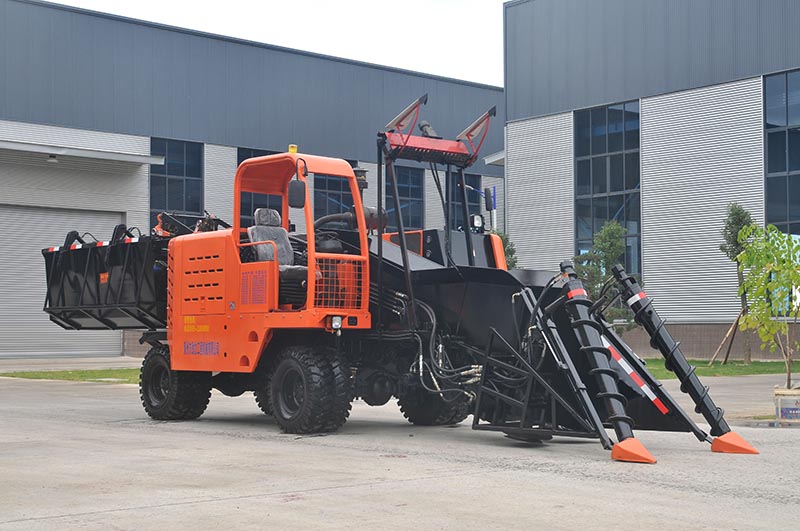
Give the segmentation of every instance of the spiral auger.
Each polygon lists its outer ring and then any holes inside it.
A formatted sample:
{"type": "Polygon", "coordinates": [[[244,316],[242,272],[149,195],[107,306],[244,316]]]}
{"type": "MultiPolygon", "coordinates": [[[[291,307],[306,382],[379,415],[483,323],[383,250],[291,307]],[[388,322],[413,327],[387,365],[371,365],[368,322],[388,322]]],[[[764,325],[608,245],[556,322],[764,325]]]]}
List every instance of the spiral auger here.
{"type": "Polygon", "coordinates": [[[666,329],[665,322],[653,308],[652,302],[633,277],[627,274],[621,265],[617,265],[612,268],[612,273],[619,286],[623,299],[634,313],[636,323],[643,327],[649,333],[651,346],[661,352],[665,359],[665,367],[675,374],[681,383],[680,390],[690,396],[695,404],[695,411],[703,416],[709,424],[713,438],[712,451],[726,453],[744,453],[753,454],[759,452],[732,430],[724,418],[724,411],[715,405],[709,394],[708,387],[703,385],[695,372],[695,367],[690,364],[680,347],[680,343],[675,340],[666,329]]]}
{"type": "Polygon", "coordinates": [[[599,390],[596,397],[604,402],[608,415],[607,420],[613,427],[619,441],[612,449],[612,459],[623,461],[655,463],[655,459],[633,435],[633,420],[626,412],[627,399],[619,392],[617,372],[610,366],[611,352],[603,343],[601,326],[591,317],[590,310],[593,304],[589,298],[571,263],[565,261],[561,266],[561,271],[566,276],[560,300],[569,319],[582,353],[586,355],[590,368],[589,374],[595,377],[599,390]]]}

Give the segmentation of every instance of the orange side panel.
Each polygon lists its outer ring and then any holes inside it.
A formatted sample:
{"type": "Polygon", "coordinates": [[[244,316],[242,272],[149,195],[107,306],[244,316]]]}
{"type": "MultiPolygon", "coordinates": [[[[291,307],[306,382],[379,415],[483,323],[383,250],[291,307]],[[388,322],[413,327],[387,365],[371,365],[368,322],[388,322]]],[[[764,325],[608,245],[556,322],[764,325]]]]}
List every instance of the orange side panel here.
{"type": "Polygon", "coordinates": [[[494,234],[489,234],[491,245],[496,266],[497,269],[508,270],[507,265],[505,253],[503,245],[502,240],[498,235],[494,234]]]}

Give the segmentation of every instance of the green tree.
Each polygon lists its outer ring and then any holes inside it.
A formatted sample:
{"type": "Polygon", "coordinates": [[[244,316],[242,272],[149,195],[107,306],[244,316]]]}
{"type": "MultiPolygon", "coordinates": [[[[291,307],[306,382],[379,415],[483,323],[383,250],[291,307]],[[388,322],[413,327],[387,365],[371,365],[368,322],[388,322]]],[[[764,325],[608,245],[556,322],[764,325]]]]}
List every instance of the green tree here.
{"type": "Polygon", "coordinates": [[[503,244],[508,269],[512,269],[517,267],[517,259],[515,245],[510,239],[509,235],[504,232],[496,230],[492,230],[491,233],[498,235],[501,239],[503,244]]]}
{"type": "MultiPolygon", "coordinates": [[[[592,248],[587,253],[574,257],[575,268],[585,287],[591,299],[596,301],[600,298],[604,283],[610,274],[611,268],[616,264],[624,261],[626,229],[617,222],[612,220],[605,223],[601,229],[594,235],[592,248]]],[[[618,303],[605,311],[606,318],[610,320],[623,319],[630,321],[630,314],[626,306],[618,303]]]]}
{"type": "Polygon", "coordinates": [[[766,228],[756,225],[751,225],[742,229],[739,235],[739,242],[744,246],[737,258],[744,280],[741,290],[749,294],[749,308],[740,321],[740,328],[756,330],[762,342],[761,348],[781,352],[786,366],[786,388],[792,388],[792,358],[798,347],[797,324],[800,317],[800,241],[770,225],[766,228]]]}
{"type": "MultiPolygon", "coordinates": [[[[737,264],[738,288],[740,296],[741,307],[744,313],[748,312],[747,292],[741,288],[744,281],[743,272],[738,266],[737,258],[744,250],[744,246],[739,240],[739,234],[743,228],[752,225],[754,222],[750,213],[738,203],[733,202],[728,205],[727,214],[722,231],[722,235],[724,243],[720,245],[720,249],[729,259],[737,264]]],[[[744,347],[743,360],[745,364],[750,364],[752,357],[749,333],[744,335],[744,347]]]]}

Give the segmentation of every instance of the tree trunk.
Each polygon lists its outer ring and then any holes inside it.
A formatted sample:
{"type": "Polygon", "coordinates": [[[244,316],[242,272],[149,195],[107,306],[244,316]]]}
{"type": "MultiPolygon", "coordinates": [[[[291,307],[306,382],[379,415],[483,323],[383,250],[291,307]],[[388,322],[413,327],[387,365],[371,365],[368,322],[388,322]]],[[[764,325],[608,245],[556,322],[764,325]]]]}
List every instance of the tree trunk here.
{"type": "MultiPolygon", "coordinates": [[[[744,365],[748,365],[752,362],[752,357],[750,337],[750,333],[745,332],[741,335],[744,343],[743,359],[744,365]]],[[[746,292],[742,292],[741,296],[741,307],[743,310],[742,316],[748,312],[747,296],[746,292]]],[[[739,268],[737,263],[738,284],[740,291],[744,281],[743,272],[739,268]]]]}

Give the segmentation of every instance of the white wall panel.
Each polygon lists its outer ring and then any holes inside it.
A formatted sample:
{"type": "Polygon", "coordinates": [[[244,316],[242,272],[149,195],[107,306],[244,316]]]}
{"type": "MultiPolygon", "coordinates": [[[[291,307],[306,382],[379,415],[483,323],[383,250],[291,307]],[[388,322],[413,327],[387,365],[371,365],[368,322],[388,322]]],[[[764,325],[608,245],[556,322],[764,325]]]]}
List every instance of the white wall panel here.
{"type": "Polygon", "coordinates": [[[719,249],[723,224],[728,204],[735,201],[743,205],[759,223],[764,221],[764,202],[762,86],[760,77],[742,81],[643,99],[641,107],[642,226],[643,272],[646,292],[657,300],[657,308],[663,316],[677,322],[732,322],[739,310],[735,267],[719,249]]]}
{"type": "Polygon", "coordinates": [[[572,112],[555,115],[509,123],[506,129],[506,184],[508,188],[507,223],[509,235],[516,248],[520,267],[551,270],[557,270],[560,262],[574,256],[574,214],[573,143],[572,112]]]}

